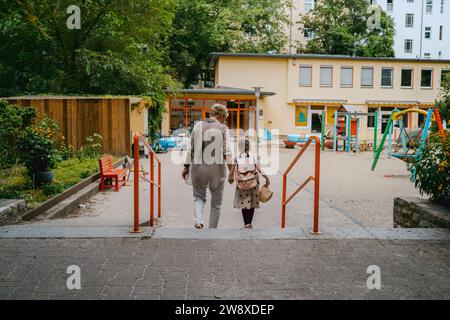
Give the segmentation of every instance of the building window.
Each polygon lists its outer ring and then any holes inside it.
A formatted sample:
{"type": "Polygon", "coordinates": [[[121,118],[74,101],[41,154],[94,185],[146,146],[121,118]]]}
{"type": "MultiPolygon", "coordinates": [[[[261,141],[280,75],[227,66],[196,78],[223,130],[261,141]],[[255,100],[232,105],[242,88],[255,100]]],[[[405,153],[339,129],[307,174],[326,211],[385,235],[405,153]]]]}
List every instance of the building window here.
{"type": "Polygon", "coordinates": [[[305,0],[305,10],[306,12],[310,11],[314,9],[315,0],[305,0]]]}
{"type": "Polygon", "coordinates": [[[353,67],[341,67],[341,78],[340,76],[341,87],[352,87],[353,85],[353,67]]]}
{"type": "Polygon", "coordinates": [[[404,45],[404,52],[407,53],[412,53],[413,49],[413,40],[411,39],[406,39],[404,45]]]}
{"type": "Polygon", "coordinates": [[[441,0],[440,11],[441,14],[444,13],[444,0],[441,0]]]}
{"type": "Polygon", "coordinates": [[[431,39],[431,30],[432,30],[430,26],[426,27],[425,28],[425,33],[424,35],[425,39],[431,39]]]}
{"type": "Polygon", "coordinates": [[[433,70],[431,69],[422,69],[421,72],[421,88],[432,88],[432,84],[433,70]]]}
{"type": "Polygon", "coordinates": [[[440,83],[441,87],[444,87],[445,84],[449,83],[450,79],[450,69],[442,69],[441,72],[441,76],[440,83]]]}
{"type": "Polygon", "coordinates": [[[330,66],[321,66],[320,69],[320,86],[325,87],[331,87],[332,85],[332,78],[333,68],[330,66]]]}
{"type": "Polygon", "coordinates": [[[307,87],[311,87],[312,85],[312,66],[300,66],[300,86],[307,87]]]}
{"type": "Polygon", "coordinates": [[[408,3],[414,3],[414,0],[407,0],[408,3]]]}
{"type": "Polygon", "coordinates": [[[374,71],[373,67],[362,67],[361,72],[361,87],[372,88],[373,86],[373,75],[374,71]]]}
{"type": "Polygon", "coordinates": [[[442,40],[443,38],[443,27],[441,24],[439,31],[439,40],[442,40]]]}
{"type": "Polygon", "coordinates": [[[429,53],[424,53],[424,58],[426,59],[430,59],[431,58],[431,54],[429,53]]]}
{"type": "Polygon", "coordinates": [[[382,68],[381,79],[381,86],[384,87],[392,87],[393,85],[393,68],[382,68]]]}
{"type": "Polygon", "coordinates": [[[369,115],[367,117],[367,127],[370,128],[374,128],[375,126],[375,117],[374,113],[378,111],[378,108],[368,108],[368,111],[369,115]]]}
{"type": "Polygon", "coordinates": [[[432,13],[433,5],[433,0],[426,0],[426,13],[432,14],[430,13],[432,13]]]}
{"type": "Polygon", "coordinates": [[[314,37],[314,33],[310,28],[304,27],[303,32],[304,38],[309,39],[313,38],[314,37]]]}
{"type": "Polygon", "coordinates": [[[401,72],[401,87],[406,88],[412,88],[413,86],[413,69],[402,69],[401,72]]]}
{"type": "Polygon", "coordinates": [[[393,12],[393,0],[387,0],[387,12],[393,12]]]}
{"type": "Polygon", "coordinates": [[[414,14],[410,13],[407,13],[405,17],[405,27],[409,28],[413,28],[414,24],[414,14]]]}

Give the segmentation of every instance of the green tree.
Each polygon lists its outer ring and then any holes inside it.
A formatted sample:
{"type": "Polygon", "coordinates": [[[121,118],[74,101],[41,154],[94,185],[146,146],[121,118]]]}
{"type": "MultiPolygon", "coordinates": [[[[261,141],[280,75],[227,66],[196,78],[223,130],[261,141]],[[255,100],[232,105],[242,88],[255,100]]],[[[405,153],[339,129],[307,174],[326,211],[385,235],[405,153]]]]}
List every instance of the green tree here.
{"type": "Polygon", "coordinates": [[[302,32],[310,32],[313,38],[303,45],[299,44],[298,53],[304,53],[321,54],[350,55],[372,57],[394,57],[394,52],[393,46],[394,40],[394,24],[392,19],[385,12],[380,9],[380,14],[379,27],[370,29],[368,25],[369,18],[374,16],[372,11],[368,13],[369,3],[365,0],[318,0],[314,9],[306,14],[301,16],[299,30],[302,32]]]}
{"type": "Polygon", "coordinates": [[[442,92],[440,97],[437,102],[437,106],[439,109],[440,114],[443,120],[447,122],[448,127],[450,127],[450,72],[448,72],[443,80],[442,85],[442,92]]]}
{"type": "Polygon", "coordinates": [[[260,53],[272,51],[281,51],[287,43],[287,37],[285,33],[285,27],[288,22],[286,10],[290,4],[290,0],[179,0],[180,3],[174,21],[173,30],[170,40],[170,62],[175,72],[175,77],[187,87],[199,80],[209,81],[212,76],[208,67],[208,57],[211,52],[249,52],[260,53]]]}
{"type": "Polygon", "coordinates": [[[36,93],[117,94],[146,94],[161,90],[171,81],[164,63],[167,59],[167,40],[170,33],[177,0],[87,0],[79,1],[81,12],[81,28],[70,30],[65,23],[71,14],[66,10],[74,2],[69,0],[0,0],[0,94],[36,93]]]}

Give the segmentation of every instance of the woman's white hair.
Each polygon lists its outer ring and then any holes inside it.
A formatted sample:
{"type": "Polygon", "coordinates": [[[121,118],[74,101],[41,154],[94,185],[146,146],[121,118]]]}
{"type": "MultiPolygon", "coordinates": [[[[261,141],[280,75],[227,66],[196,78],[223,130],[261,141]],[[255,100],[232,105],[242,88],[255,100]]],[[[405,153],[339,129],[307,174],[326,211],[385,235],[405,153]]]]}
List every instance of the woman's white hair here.
{"type": "Polygon", "coordinates": [[[210,112],[212,117],[222,116],[227,117],[229,116],[228,110],[226,106],[222,105],[223,104],[215,103],[211,108],[210,112]]]}

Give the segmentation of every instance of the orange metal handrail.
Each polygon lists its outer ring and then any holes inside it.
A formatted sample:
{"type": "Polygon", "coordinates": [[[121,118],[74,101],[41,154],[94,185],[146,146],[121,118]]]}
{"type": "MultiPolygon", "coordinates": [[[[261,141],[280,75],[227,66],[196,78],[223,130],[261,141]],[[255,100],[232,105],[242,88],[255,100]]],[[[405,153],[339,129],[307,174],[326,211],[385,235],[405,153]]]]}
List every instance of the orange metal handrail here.
{"type": "Polygon", "coordinates": [[[315,136],[311,136],[308,140],[283,175],[283,182],[282,205],[282,209],[281,228],[285,228],[286,218],[286,205],[306,186],[309,182],[314,181],[314,218],[313,233],[318,235],[319,231],[319,201],[320,179],[320,139],[315,136]],[[315,141],[315,175],[307,178],[292,194],[288,199],[286,195],[287,191],[287,177],[289,173],[313,141],[315,141]]]}
{"type": "Polygon", "coordinates": [[[154,226],[154,190],[156,185],[158,192],[158,218],[161,218],[162,214],[161,197],[162,199],[162,165],[161,161],[158,157],[145,138],[138,133],[134,133],[134,138],[134,205],[134,232],[139,232],[139,142],[142,141],[149,151],[150,155],[150,177],[149,181],[150,185],[150,219],[149,224],[151,227],[154,226]],[[158,164],[158,183],[155,182],[155,174],[154,161],[156,160],[158,164]]]}

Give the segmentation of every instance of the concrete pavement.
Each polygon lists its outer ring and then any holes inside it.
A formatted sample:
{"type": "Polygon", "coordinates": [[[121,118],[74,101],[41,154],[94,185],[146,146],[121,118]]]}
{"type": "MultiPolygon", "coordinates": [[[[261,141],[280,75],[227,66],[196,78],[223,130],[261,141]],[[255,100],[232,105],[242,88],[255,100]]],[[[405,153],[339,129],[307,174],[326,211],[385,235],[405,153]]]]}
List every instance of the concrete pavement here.
{"type": "Polygon", "coordinates": [[[125,239],[0,239],[0,299],[450,299],[449,273],[450,267],[450,241],[396,240],[361,240],[341,239],[309,241],[305,240],[259,240],[125,239]],[[78,265],[81,271],[81,290],[68,290],[66,284],[68,276],[67,269],[69,265],[78,265]],[[380,266],[381,290],[369,290],[366,283],[369,276],[366,269],[372,265],[380,266]]]}

